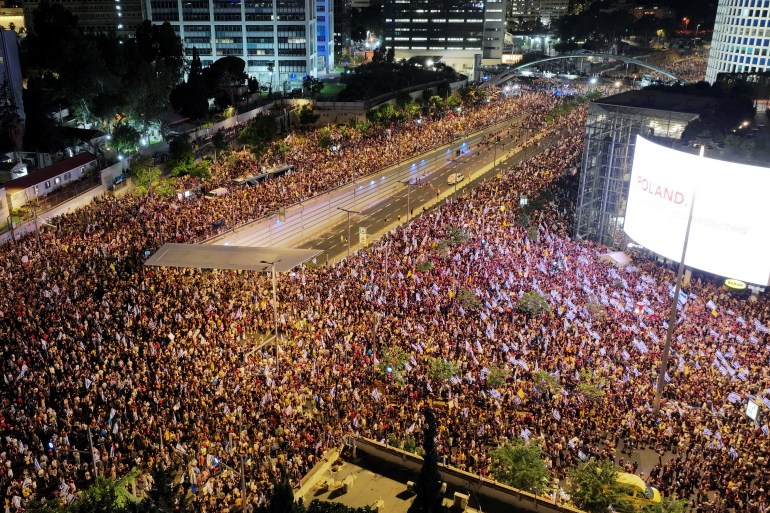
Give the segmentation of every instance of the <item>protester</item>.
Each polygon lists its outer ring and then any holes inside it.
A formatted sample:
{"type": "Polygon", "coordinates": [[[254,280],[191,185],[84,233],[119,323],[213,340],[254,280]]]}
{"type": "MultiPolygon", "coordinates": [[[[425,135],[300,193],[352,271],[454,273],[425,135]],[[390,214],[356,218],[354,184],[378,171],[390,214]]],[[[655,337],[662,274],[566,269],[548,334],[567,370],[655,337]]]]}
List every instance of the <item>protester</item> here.
{"type": "MultiPolygon", "coordinates": [[[[547,124],[544,116],[559,102],[550,92],[527,93],[464,109],[459,117],[406,123],[366,135],[336,127],[331,131],[341,150],[335,154],[319,149],[317,133],[292,136],[290,154],[269,156],[265,166],[286,161],[302,172],[235,192],[222,202],[164,200],[153,196],[104,199],[55,221],[58,229],[41,231],[41,252],[31,236],[2,248],[0,314],[2,391],[0,481],[10,512],[23,511],[32,498],[57,496],[69,502],[96,476],[123,476],[132,466],[179,465],[183,485],[201,511],[224,511],[242,500],[239,456],[244,455],[248,503],[264,505],[283,465],[295,487],[323,453],[350,432],[384,441],[421,435],[420,409],[432,403],[439,420],[438,448],[442,461],[470,472],[490,475],[490,450],[515,437],[541,443],[557,477],[584,458],[623,458],[633,471],[633,452],[646,446],[676,453],[646,477],[665,494],[690,499],[700,512],[726,506],[749,512],[760,512],[765,499],[757,490],[768,481],[768,427],[755,428],[742,414],[748,397],[770,401],[770,379],[764,367],[770,354],[768,301],[748,303],[723,293],[708,280],[696,277],[680,315],[661,418],[650,412],[673,271],[645,259],[621,269],[598,261],[603,248],[568,238],[575,188],[561,187],[577,170],[584,140],[585,106],[547,124]],[[242,272],[144,268],[145,255],[165,241],[197,242],[213,234],[212,221],[223,217],[256,218],[277,205],[299,200],[451,140],[458,129],[471,130],[518,115],[542,138],[540,153],[487,183],[393,231],[367,249],[334,266],[302,269],[279,277],[280,372],[268,347],[254,348],[249,334],[270,332],[274,323],[269,277],[242,272]],[[530,317],[516,309],[519,296],[534,289],[548,301],[550,312],[530,317]],[[379,365],[395,347],[407,354],[394,373],[383,372],[379,365]],[[452,377],[440,377],[432,370],[438,358],[451,362],[452,377]],[[523,195],[540,205],[523,220],[518,202],[523,195]],[[541,370],[555,376],[556,390],[537,388],[541,370]],[[589,380],[604,393],[588,399],[583,385],[589,380]],[[493,371],[508,377],[493,388],[486,379],[493,371]],[[645,305],[642,316],[633,313],[638,301],[645,305]]],[[[256,162],[240,154],[217,170],[211,188],[252,168],[256,162]]]]}

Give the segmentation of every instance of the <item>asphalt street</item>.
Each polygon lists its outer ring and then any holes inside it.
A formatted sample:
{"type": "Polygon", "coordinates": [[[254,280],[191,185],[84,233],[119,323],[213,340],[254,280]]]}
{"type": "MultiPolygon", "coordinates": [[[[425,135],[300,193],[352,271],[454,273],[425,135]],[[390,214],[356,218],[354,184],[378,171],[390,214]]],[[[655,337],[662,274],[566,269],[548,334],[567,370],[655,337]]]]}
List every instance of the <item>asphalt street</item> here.
{"type": "MultiPolygon", "coordinates": [[[[407,219],[427,213],[438,204],[460,198],[467,191],[479,186],[487,179],[545,149],[554,139],[543,140],[540,146],[534,145],[517,152],[505,160],[500,157],[515,149],[517,136],[521,136],[521,129],[515,129],[510,135],[501,137],[501,141],[494,145],[490,143],[488,148],[477,147],[423,178],[418,184],[404,187],[401,192],[390,197],[388,201],[381,202],[371,208],[362,210],[360,214],[350,214],[351,253],[359,244],[359,228],[366,228],[368,244],[372,242],[375,235],[380,235],[397,225],[406,223],[407,219]],[[466,178],[455,187],[447,184],[448,176],[455,173],[462,173],[466,178]],[[476,171],[495,162],[496,166],[481,174],[476,171]],[[407,216],[407,204],[412,215],[407,216]]],[[[348,224],[346,219],[319,234],[302,242],[298,247],[322,249],[323,253],[316,258],[318,263],[332,262],[346,256],[348,251],[348,224]]],[[[520,137],[518,144],[522,142],[520,137]]]]}

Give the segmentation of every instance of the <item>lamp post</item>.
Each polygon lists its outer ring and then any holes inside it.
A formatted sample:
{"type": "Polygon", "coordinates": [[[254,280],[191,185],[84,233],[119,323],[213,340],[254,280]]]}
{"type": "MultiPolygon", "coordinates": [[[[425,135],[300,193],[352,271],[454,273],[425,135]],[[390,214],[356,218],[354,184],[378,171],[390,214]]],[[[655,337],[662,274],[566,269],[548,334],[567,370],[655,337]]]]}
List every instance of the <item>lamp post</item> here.
{"type": "Polygon", "coordinates": [[[695,36],[697,38],[699,30],[699,28],[701,25],[700,23],[696,25],[695,36]]]}
{"type": "MultiPolygon", "coordinates": [[[[668,322],[667,332],[661,359],[661,365],[658,376],[656,390],[653,403],[653,415],[657,416],[659,412],[663,388],[665,385],[665,381],[670,353],[672,339],[675,327],[678,303],[681,286],[685,265],[685,260],[693,214],[696,195],[695,189],[693,189],[689,209],[688,217],[683,244],[681,258],[679,263],[668,322]]],[[[704,157],[705,145],[700,145],[700,156],[704,157]]]]}
{"type": "Polygon", "coordinates": [[[280,367],[279,360],[279,350],[278,327],[278,310],[277,287],[277,279],[275,266],[280,260],[275,261],[261,261],[258,263],[272,266],[271,267],[272,292],[273,298],[273,315],[274,325],[275,347],[275,354],[276,372],[278,372],[280,367]]]}
{"type": "Polygon", "coordinates": [[[347,213],[347,256],[350,257],[350,250],[351,246],[350,239],[351,234],[350,231],[350,214],[358,214],[361,212],[341,207],[337,207],[337,209],[347,213]]]}
{"type": "MultiPolygon", "coordinates": [[[[238,442],[240,446],[240,455],[241,477],[241,491],[242,513],[246,513],[246,482],[245,475],[243,437],[242,413],[242,409],[239,405],[238,409],[239,431],[238,442]]],[[[277,352],[276,354],[276,364],[277,362],[277,352]]]]}

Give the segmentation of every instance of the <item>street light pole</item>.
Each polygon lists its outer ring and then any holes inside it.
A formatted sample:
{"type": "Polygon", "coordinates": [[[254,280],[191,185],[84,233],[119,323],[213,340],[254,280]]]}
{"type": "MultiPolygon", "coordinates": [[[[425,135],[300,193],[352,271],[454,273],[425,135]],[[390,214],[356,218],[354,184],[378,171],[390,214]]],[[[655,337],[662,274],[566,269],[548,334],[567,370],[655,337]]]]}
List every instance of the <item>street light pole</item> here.
{"type": "MultiPolygon", "coordinates": [[[[243,434],[242,415],[242,409],[240,406],[238,410],[239,416],[239,431],[238,442],[240,446],[240,450],[241,482],[241,491],[242,509],[242,513],[246,513],[246,481],[245,477],[244,454],[243,434]]],[[[276,354],[276,362],[277,360],[277,352],[276,354]]]]}
{"type": "Polygon", "coordinates": [[[266,264],[271,266],[272,293],[273,297],[273,314],[274,326],[275,348],[275,356],[276,372],[278,372],[280,368],[279,359],[279,347],[278,324],[278,310],[277,287],[277,278],[275,265],[281,260],[269,262],[267,261],[260,261],[259,264],[266,264]]]}
{"type": "MultiPolygon", "coordinates": [[[[666,337],[662,354],[661,362],[653,404],[653,415],[657,416],[659,412],[663,389],[665,385],[665,381],[670,353],[673,334],[675,327],[678,303],[685,266],[685,260],[693,214],[696,194],[694,189],[691,197],[690,206],[683,245],[681,258],[679,263],[671,307],[668,321],[668,325],[666,337]]],[[[704,157],[704,145],[700,146],[700,156],[704,157]]]]}
{"type": "Polygon", "coordinates": [[[361,212],[348,209],[341,207],[337,207],[337,209],[347,213],[347,256],[350,257],[350,252],[351,246],[350,239],[351,235],[350,230],[350,214],[359,214],[361,212]]]}

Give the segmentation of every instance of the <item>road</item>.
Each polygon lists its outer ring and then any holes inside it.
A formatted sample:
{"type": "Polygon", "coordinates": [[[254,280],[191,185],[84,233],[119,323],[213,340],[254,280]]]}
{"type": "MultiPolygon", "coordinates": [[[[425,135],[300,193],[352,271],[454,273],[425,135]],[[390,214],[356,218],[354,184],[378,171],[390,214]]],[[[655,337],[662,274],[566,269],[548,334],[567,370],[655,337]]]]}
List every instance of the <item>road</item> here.
{"type": "Polygon", "coordinates": [[[253,222],[213,239],[208,243],[257,247],[314,247],[324,251],[323,260],[333,260],[347,254],[347,211],[350,211],[351,251],[355,248],[359,240],[359,228],[366,229],[368,243],[376,236],[407,220],[407,208],[417,214],[469,186],[473,186],[478,179],[491,175],[491,167],[519,149],[514,145],[532,135],[530,130],[518,127],[521,118],[509,120],[468,136],[460,136],[453,142],[402,163],[286,209],[285,213],[253,222]],[[447,185],[447,177],[453,173],[462,173],[467,177],[455,187],[447,185]],[[498,143],[479,146],[482,138],[498,133],[502,137],[498,143]]]}

